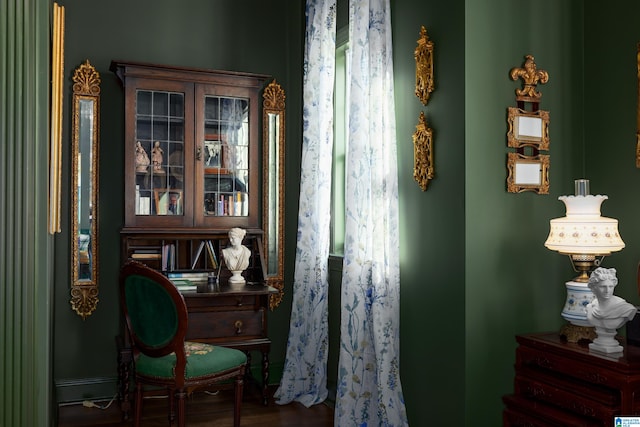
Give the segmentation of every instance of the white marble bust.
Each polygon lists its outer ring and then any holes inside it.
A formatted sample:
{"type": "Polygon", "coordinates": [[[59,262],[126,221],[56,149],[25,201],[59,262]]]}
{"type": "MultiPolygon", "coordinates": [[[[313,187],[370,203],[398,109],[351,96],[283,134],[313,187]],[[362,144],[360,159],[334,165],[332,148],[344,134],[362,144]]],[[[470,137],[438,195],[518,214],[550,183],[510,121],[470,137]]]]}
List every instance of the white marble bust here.
{"type": "Polygon", "coordinates": [[[588,322],[596,328],[597,338],[589,345],[590,349],[607,353],[617,352],[622,351],[622,348],[614,337],[618,328],[622,327],[625,323],[633,319],[637,311],[636,307],[625,300],[613,294],[618,282],[615,268],[608,269],[600,267],[593,271],[589,279],[588,285],[596,297],[591,303],[586,306],[587,318],[588,322]]]}
{"type": "Polygon", "coordinates": [[[242,272],[247,269],[251,255],[250,249],[241,244],[243,239],[246,234],[246,230],[237,227],[230,229],[228,234],[230,243],[230,246],[222,250],[222,256],[227,267],[234,275],[229,279],[229,283],[245,283],[245,279],[241,275],[242,272]]]}

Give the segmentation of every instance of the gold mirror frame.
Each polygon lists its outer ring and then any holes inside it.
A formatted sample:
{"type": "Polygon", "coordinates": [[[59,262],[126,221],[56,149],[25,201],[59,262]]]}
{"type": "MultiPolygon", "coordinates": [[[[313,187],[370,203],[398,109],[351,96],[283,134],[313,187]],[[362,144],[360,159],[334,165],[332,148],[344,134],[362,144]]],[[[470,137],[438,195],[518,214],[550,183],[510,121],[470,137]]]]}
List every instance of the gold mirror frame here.
{"type": "Polygon", "coordinates": [[[530,112],[514,107],[508,107],[508,129],[507,138],[509,147],[516,148],[527,146],[535,147],[539,150],[548,151],[550,146],[549,129],[550,116],[548,111],[538,110],[534,112],[530,112]]]}
{"type": "Polygon", "coordinates": [[[267,279],[267,284],[279,290],[277,294],[270,295],[269,304],[271,311],[281,303],[284,293],[284,190],[285,178],[284,171],[285,121],[285,92],[275,80],[265,88],[263,96],[263,214],[264,248],[267,279]]]}
{"type": "Polygon", "coordinates": [[[418,44],[414,51],[414,56],[416,64],[416,72],[415,95],[419,98],[423,105],[427,105],[430,95],[434,89],[434,81],[433,58],[434,43],[428,38],[427,31],[424,26],[421,26],[420,37],[417,41],[418,44]]]}
{"type": "Polygon", "coordinates": [[[508,192],[515,193],[519,193],[527,191],[532,191],[541,194],[549,194],[549,171],[550,155],[539,155],[534,157],[522,155],[518,153],[508,153],[508,158],[507,165],[508,171],[507,186],[508,192]]]}
{"type": "Polygon", "coordinates": [[[88,60],[75,70],[73,78],[73,111],[71,165],[71,240],[72,262],[71,305],[73,310],[84,319],[96,309],[98,298],[98,177],[100,80],[100,75],[88,60]]]}

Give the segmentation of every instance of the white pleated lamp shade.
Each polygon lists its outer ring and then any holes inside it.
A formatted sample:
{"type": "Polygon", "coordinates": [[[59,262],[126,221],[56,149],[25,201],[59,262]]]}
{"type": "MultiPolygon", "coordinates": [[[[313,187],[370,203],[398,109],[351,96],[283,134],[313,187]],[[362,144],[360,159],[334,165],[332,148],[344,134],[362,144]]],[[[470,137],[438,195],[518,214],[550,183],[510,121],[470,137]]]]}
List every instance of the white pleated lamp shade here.
{"type": "Polygon", "coordinates": [[[618,231],[618,220],[601,216],[600,211],[600,205],[609,197],[602,195],[560,196],[559,200],[564,201],[566,208],[566,216],[550,220],[550,231],[545,246],[549,249],[565,254],[598,255],[606,255],[623,249],[625,245],[618,231]]]}

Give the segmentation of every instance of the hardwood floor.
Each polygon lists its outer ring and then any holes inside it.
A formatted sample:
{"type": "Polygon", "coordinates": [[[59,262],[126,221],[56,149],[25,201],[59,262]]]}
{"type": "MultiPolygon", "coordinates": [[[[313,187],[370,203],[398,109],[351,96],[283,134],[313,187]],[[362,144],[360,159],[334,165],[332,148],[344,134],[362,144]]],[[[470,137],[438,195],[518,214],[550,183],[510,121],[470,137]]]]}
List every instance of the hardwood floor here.
{"type": "MultiPolygon", "coordinates": [[[[261,397],[253,387],[247,387],[242,406],[241,427],[326,427],[333,426],[333,408],[326,404],[315,405],[309,408],[295,402],[287,405],[276,405],[271,398],[269,406],[261,405],[261,397]]],[[[215,396],[200,392],[188,397],[186,412],[186,424],[190,427],[203,427],[207,426],[224,427],[233,425],[232,402],[232,390],[221,390],[215,396]]],[[[133,426],[132,420],[122,422],[121,413],[116,400],[107,409],[87,408],[80,404],[62,406],[58,407],[58,427],[86,427],[90,426],[111,427],[133,426]]],[[[142,422],[142,427],[165,427],[169,425],[167,403],[167,398],[150,398],[144,400],[142,422]]],[[[98,402],[102,407],[109,402],[98,402]]]]}

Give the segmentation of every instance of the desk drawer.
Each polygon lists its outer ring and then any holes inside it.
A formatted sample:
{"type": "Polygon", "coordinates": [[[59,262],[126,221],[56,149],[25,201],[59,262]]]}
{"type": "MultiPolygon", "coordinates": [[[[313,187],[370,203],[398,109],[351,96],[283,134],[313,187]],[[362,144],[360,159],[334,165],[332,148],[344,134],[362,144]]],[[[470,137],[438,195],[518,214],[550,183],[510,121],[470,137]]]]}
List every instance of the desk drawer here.
{"type": "Polygon", "coordinates": [[[266,336],[264,321],[264,309],[257,310],[210,311],[200,312],[189,312],[189,325],[187,333],[187,339],[201,339],[234,338],[254,338],[266,336]]]}
{"type": "Polygon", "coordinates": [[[199,294],[195,293],[183,294],[187,306],[189,311],[201,309],[212,309],[216,307],[227,307],[232,308],[236,307],[259,306],[260,304],[259,297],[255,295],[231,295],[199,294]]]}

